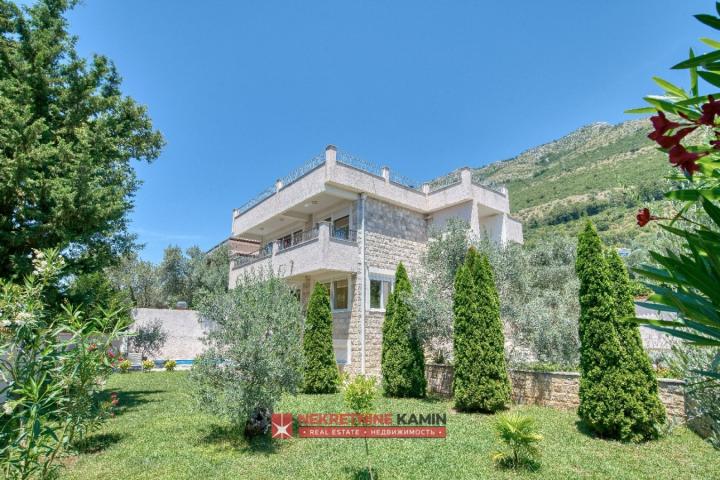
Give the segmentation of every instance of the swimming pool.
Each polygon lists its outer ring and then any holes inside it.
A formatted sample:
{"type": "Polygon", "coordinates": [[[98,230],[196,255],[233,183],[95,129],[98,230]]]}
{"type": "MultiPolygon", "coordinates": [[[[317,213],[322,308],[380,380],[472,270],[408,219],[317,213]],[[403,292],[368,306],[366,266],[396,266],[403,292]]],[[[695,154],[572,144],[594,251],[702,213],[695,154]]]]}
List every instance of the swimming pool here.
{"type": "MultiPolygon", "coordinates": [[[[192,366],[194,360],[190,359],[176,359],[175,361],[177,366],[192,366]]],[[[164,367],[164,363],[168,360],[163,359],[161,360],[156,360],[154,361],[156,368],[160,368],[164,367]]]]}

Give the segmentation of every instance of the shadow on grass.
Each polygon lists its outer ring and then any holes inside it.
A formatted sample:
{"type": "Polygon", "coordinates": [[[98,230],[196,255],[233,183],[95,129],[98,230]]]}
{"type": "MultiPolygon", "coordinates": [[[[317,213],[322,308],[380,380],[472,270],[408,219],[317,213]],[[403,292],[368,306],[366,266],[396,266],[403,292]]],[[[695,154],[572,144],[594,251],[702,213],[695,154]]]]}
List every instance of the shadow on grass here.
{"type": "Polygon", "coordinates": [[[437,394],[433,394],[429,393],[424,398],[420,399],[422,402],[435,404],[436,403],[445,403],[449,401],[449,398],[444,397],[437,394]]]}
{"type": "Polygon", "coordinates": [[[100,452],[121,441],[126,436],[115,433],[105,433],[101,434],[96,434],[90,435],[72,445],[78,454],[92,454],[100,452]]]}
{"type": "Polygon", "coordinates": [[[520,460],[518,464],[514,464],[510,458],[504,461],[500,461],[496,462],[496,468],[503,471],[514,472],[536,472],[540,470],[541,465],[538,461],[530,459],[526,459],[520,460]]]}
{"type": "Polygon", "coordinates": [[[366,467],[359,468],[357,467],[346,467],[342,470],[352,479],[355,480],[369,480],[372,478],[372,480],[377,480],[380,478],[377,469],[372,468],[372,476],[370,474],[370,470],[366,467]]]}
{"type": "MultiPolygon", "coordinates": [[[[137,390],[133,391],[117,391],[118,404],[114,409],[115,416],[119,416],[142,405],[152,402],[157,400],[147,398],[148,396],[159,393],[164,393],[166,390],[137,390]]],[[[108,401],[110,400],[110,396],[113,391],[104,391],[101,399],[108,401]]]]}
{"type": "Polygon", "coordinates": [[[277,452],[278,448],[275,442],[270,438],[269,434],[265,435],[261,435],[247,440],[244,435],[243,430],[232,426],[224,426],[215,424],[210,426],[209,432],[205,436],[201,438],[201,442],[208,444],[221,445],[227,445],[236,450],[246,453],[273,454],[277,452]]]}

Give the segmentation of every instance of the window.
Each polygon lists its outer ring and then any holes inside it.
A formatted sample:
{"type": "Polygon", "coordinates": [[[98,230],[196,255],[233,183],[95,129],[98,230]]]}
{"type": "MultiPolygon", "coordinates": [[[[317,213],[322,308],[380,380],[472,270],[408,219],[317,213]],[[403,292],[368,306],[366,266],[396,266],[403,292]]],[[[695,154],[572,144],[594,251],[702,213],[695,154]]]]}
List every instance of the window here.
{"type": "Polygon", "coordinates": [[[349,236],[349,216],[346,216],[336,219],[333,224],[333,236],[336,238],[348,240],[349,236]]]}
{"type": "Polygon", "coordinates": [[[370,279],[370,309],[379,309],[383,310],[386,308],[389,297],[392,290],[392,284],[389,280],[370,279]]]}
{"type": "Polygon", "coordinates": [[[335,280],[331,282],[322,282],[321,285],[328,289],[330,296],[330,302],[332,310],[335,311],[350,310],[351,300],[350,283],[348,279],[342,279],[340,280],[335,280]]]}
{"type": "Polygon", "coordinates": [[[348,280],[338,280],[333,282],[333,288],[334,292],[333,299],[333,306],[334,310],[344,310],[348,308],[348,280]]]}

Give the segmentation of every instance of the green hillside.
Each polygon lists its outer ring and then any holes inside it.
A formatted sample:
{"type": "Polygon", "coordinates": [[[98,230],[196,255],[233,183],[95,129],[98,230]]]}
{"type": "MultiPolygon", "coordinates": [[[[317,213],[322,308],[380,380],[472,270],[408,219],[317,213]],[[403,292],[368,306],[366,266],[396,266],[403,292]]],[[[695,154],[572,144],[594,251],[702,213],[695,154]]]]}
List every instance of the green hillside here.
{"type": "Polygon", "coordinates": [[[618,245],[626,245],[643,232],[635,225],[635,214],[640,207],[649,206],[657,210],[663,208],[662,194],[669,187],[663,178],[670,171],[667,159],[646,136],[651,129],[649,120],[644,119],[625,122],[617,125],[598,123],[583,127],[558,140],[530,149],[511,159],[494,163],[476,170],[475,176],[487,181],[504,184],[509,188],[512,215],[523,222],[526,242],[532,243],[547,235],[565,234],[574,236],[585,218],[591,218],[607,242],[618,245]]]}

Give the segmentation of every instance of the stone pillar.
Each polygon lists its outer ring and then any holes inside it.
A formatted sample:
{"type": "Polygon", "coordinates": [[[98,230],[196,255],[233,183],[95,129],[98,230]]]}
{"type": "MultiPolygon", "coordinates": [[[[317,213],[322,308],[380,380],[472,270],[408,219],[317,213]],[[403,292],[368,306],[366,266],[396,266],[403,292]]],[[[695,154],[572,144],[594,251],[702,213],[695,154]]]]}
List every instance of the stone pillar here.
{"type": "Polygon", "coordinates": [[[326,146],[325,153],[325,162],[328,167],[335,167],[337,160],[337,147],[331,144],[326,146]]]}
{"type": "Polygon", "coordinates": [[[460,169],[460,171],[461,183],[464,187],[469,188],[471,184],[472,180],[472,172],[469,167],[464,167],[460,169]]]}
{"type": "Polygon", "coordinates": [[[382,166],[381,173],[382,177],[384,178],[386,183],[389,183],[390,179],[390,168],[386,166],[384,166],[383,168],[382,166]]]}

